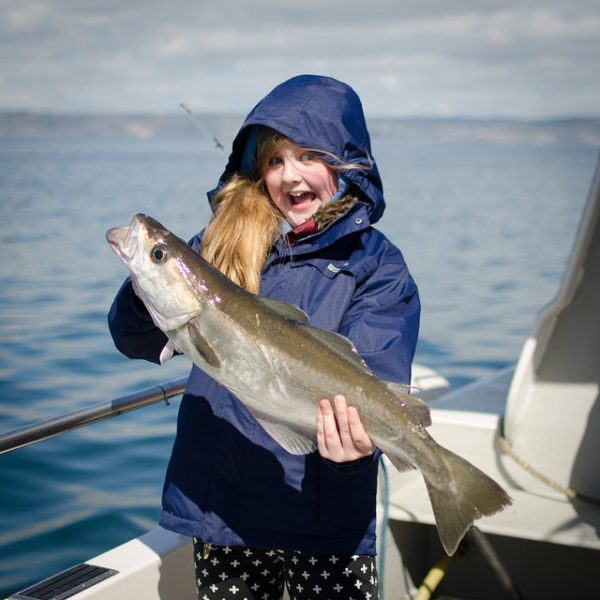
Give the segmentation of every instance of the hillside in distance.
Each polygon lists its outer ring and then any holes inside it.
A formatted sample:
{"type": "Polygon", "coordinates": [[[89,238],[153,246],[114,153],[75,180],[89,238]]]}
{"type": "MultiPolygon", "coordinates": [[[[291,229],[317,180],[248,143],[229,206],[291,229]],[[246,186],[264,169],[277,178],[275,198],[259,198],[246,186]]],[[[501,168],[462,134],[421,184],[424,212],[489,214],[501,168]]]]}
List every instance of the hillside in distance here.
{"type": "MultiPolygon", "coordinates": [[[[194,123],[184,112],[160,115],[138,114],[75,114],[12,112],[0,112],[0,138],[55,138],[73,139],[94,138],[119,139],[123,138],[149,140],[156,138],[163,139],[203,139],[211,144],[213,135],[227,147],[243,120],[243,116],[226,114],[196,114],[194,123]]],[[[393,118],[371,117],[367,116],[372,137],[392,137],[412,142],[487,141],[510,144],[528,143],[539,144],[571,143],[600,147],[600,118],[570,118],[534,121],[497,119],[438,118],[393,118]]]]}

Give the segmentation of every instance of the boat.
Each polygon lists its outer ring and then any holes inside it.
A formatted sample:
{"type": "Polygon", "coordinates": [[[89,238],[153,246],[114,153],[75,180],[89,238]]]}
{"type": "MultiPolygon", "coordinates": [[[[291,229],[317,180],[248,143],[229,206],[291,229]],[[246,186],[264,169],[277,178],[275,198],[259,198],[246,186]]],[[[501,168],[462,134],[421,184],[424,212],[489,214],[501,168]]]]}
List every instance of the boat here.
{"type": "MultiPolygon", "coordinates": [[[[542,309],[516,363],[488,377],[453,390],[438,372],[416,365],[413,383],[430,405],[432,416],[431,432],[438,442],[461,455],[499,482],[513,498],[513,505],[499,514],[476,521],[453,556],[446,556],[439,542],[427,494],[420,474],[414,471],[399,473],[382,458],[378,504],[380,597],[387,599],[538,599],[592,597],[597,594],[595,576],[600,565],[600,475],[595,460],[600,444],[600,193],[600,164],[599,160],[572,252],[555,299],[542,309]]],[[[125,600],[130,598],[196,600],[191,539],[157,528],[11,596],[15,599],[70,598],[77,600],[125,600]]],[[[153,402],[181,392],[182,381],[149,392],[153,402]]],[[[14,447],[35,441],[27,432],[11,439],[14,447]]],[[[57,433],[55,425],[37,428],[39,440],[57,433]]],[[[89,422],[109,416],[100,407],[89,422]]],[[[132,398],[125,401],[129,411],[132,398]]]]}
{"type": "Polygon", "coordinates": [[[408,598],[430,572],[436,583],[436,593],[452,598],[515,598],[536,599],[596,597],[597,593],[595,577],[600,566],[600,471],[597,467],[597,456],[600,449],[600,165],[599,161],[572,251],[556,297],[540,313],[530,336],[526,339],[516,365],[444,395],[432,403],[432,434],[438,442],[462,455],[500,483],[511,495],[514,503],[508,510],[478,521],[453,559],[445,559],[433,526],[433,519],[422,481],[414,472],[398,473],[390,468],[389,523],[392,538],[387,545],[384,588],[396,590],[400,585],[408,598]]]}

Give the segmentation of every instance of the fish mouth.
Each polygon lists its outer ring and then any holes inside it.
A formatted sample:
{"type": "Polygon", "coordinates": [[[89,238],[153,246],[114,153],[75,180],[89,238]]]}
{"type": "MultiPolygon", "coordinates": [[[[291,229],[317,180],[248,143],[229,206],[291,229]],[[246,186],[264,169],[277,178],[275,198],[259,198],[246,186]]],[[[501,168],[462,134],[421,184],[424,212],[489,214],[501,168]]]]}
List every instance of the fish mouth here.
{"type": "Polygon", "coordinates": [[[137,230],[139,225],[139,221],[136,215],[132,220],[129,226],[117,227],[109,229],[106,233],[107,240],[111,248],[122,261],[127,264],[133,259],[137,248],[137,230]]]}

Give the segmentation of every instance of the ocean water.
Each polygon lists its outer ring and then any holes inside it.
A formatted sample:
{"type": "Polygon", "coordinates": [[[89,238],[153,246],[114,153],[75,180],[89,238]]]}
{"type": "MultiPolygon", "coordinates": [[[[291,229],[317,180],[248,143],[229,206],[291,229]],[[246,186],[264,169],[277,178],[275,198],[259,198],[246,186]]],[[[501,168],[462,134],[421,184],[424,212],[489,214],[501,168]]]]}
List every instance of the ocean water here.
{"type": "MultiPolygon", "coordinates": [[[[161,367],[126,359],[114,349],[106,324],[106,312],[126,272],[109,248],[103,235],[109,227],[127,224],[135,212],[149,213],[185,239],[190,237],[206,223],[209,213],[204,192],[214,186],[225,160],[203,137],[131,139],[118,136],[61,138],[58,134],[37,138],[16,136],[0,139],[0,236],[2,251],[0,274],[0,433],[187,374],[190,365],[183,356],[161,367]]],[[[561,141],[528,143],[524,141],[404,139],[399,133],[373,135],[373,149],[384,179],[388,208],[380,227],[401,248],[420,288],[424,311],[417,361],[440,370],[455,388],[514,362],[540,308],[554,297],[574,238],[598,156],[596,145],[561,141]]],[[[159,404],[0,456],[0,598],[155,527],[159,511],[162,479],[174,434],[178,399],[169,405],[159,404]]]]}

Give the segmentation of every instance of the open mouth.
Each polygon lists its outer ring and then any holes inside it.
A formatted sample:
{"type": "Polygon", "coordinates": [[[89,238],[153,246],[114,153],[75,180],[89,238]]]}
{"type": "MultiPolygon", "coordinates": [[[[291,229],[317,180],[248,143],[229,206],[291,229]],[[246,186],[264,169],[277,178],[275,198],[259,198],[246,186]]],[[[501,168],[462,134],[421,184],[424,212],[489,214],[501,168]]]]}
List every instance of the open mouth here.
{"type": "Polygon", "coordinates": [[[130,262],[135,254],[137,234],[137,222],[135,216],[129,226],[111,228],[105,235],[112,249],[119,258],[126,264],[130,262]]]}
{"type": "Polygon", "coordinates": [[[294,206],[300,205],[314,201],[316,199],[316,195],[312,192],[307,191],[303,192],[293,193],[288,194],[289,200],[290,198],[290,203],[294,206]]]}

